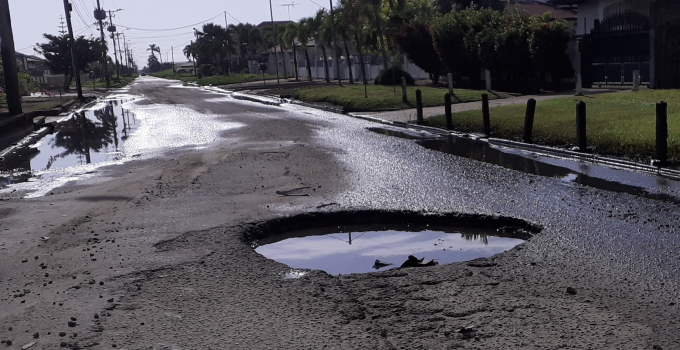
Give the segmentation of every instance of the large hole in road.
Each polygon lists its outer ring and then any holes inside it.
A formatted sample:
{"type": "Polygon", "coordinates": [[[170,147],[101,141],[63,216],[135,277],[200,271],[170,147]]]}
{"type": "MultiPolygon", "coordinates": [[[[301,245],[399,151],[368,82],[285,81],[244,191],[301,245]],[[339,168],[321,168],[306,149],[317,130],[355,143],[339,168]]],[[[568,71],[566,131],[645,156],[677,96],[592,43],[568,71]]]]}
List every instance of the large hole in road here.
{"type": "Polygon", "coordinates": [[[352,211],[354,212],[313,213],[269,221],[256,226],[245,233],[245,238],[258,252],[266,257],[298,269],[318,269],[333,275],[381,271],[393,268],[439,265],[491,256],[510,249],[526,240],[540,231],[539,227],[519,219],[466,214],[425,214],[410,212],[376,211],[352,211]]]}

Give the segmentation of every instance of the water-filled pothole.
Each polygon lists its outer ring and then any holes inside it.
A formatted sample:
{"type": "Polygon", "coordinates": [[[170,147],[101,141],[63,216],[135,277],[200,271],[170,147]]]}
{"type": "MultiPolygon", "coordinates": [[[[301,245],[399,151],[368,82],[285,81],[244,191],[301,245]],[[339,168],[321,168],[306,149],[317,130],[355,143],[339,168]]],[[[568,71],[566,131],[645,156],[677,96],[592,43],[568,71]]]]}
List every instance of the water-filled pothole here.
{"type": "Polygon", "coordinates": [[[266,257],[297,269],[313,269],[322,270],[332,275],[381,271],[402,266],[412,255],[420,261],[416,265],[425,265],[432,260],[440,265],[491,256],[510,249],[526,240],[539,230],[535,227],[517,219],[452,214],[442,215],[420,215],[413,213],[364,212],[352,215],[341,213],[307,215],[276,222],[263,230],[252,231],[262,238],[251,240],[256,251],[266,257]]]}

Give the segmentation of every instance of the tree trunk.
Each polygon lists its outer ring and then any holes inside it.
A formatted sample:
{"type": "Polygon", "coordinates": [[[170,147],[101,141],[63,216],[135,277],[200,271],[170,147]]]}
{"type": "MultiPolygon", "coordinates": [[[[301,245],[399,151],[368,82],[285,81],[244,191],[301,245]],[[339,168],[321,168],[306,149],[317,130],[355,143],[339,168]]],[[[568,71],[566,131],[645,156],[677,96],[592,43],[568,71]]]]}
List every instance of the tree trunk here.
{"type": "Polygon", "coordinates": [[[298,72],[298,68],[297,55],[296,46],[294,42],[292,44],[293,49],[294,67],[295,77],[295,81],[299,81],[298,72]]]}
{"type": "Polygon", "coordinates": [[[326,54],[325,47],[322,43],[321,45],[324,63],[325,74],[325,78],[327,83],[330,83],[330,80],[328,63],[326,54]]]}
{"type": "Polygon", "coordinates": [[[352,84],[354,83],[352,69],[352,65],[351,58],[346,38],[343,38],[343,41],[345,49],[346,55],[346,59],[349,64],[348,65],[349,83],[352,84]]]}
{"type": "Polygon", "coordinates": [[[70,86],[72,81],[72,77],[71,74],[66,74],[65,72],[64,77],[64,81],[63,90],[66,91],[70,91],[70,86]]]}
{"type": "Polygon", "coordinates": [[[358,34],[355,30],[355,38],[357,45],[357,49],[359,56],[360,60],[360,64],[362,75],[362,81],[365,86],[367,84],[366,69],[365,71],[364,57],[361,44],[358,35],[358,34]]]}
{"type": "Polygon", "coordinates": [[[376,27],[380,41],[383,60],[384,69],[388,69],[388,63],[386,53],[386,49],[382,31],[380,24],[379,13],[377,6],[375,6],[374,10],[376,23],[376,27]]]}
{"type": "Polygon", "coordinates": [[[280,51],[282,57],[281,58],[281,62],[282,64],[283,76],[285,80],[287,77],[287,72],[285,58],[284,52],[282,46],[280,46],[281,50],[280,51]]]}
{"type": "Polygon", "coordinates": [[[303,49],[305,56],[305,57],[307,64],[307,68],[309,82],[313,80],[312,76],[311,65],[309,55],[307,50],[305,46],[303,49]]]}

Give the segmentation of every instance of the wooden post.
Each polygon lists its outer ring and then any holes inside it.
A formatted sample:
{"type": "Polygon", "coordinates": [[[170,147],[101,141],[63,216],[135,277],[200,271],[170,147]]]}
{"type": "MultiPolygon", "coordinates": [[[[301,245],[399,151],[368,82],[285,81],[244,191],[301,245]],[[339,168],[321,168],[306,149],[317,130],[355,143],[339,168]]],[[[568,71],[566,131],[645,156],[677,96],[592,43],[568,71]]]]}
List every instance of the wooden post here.
{"type": "Polygon", "coordinates": [[[485,72],[486,90],[487,92],[491,92],[491,77],[490,70],[486,69],[485,72]]]}
{"type": "Polygon", "coordinates": [[[453,86],[452,73],[447,73],[447,80],[449,92],[450,95],[452,95],[454,94],[453,90],[453,86]]]}
{"type": "Polygon", "coordinates": [[[416,89],[416,97],[417,117],[417,123],[418,125],[422,125],[424,120],[423,116],[422,94],[420,89],[416,89]]]}
{"type": "Polygon", "coordinates": [[[445,97],[445,110],[446,126],[447,130],[452,130],[453,128],[452,121],[451,100],[451,94],[446,92],[445,97]]]}
{"type": "Polygon", "coordinates": [[[667,143],[668,135],[667,110],[667,102],[661,101],[656,104],[656,157],[660,165],[666,164],[667,160],[668,147],[667,143]]]}
{"type": "Polygon", "coordinates": [[[0,49],[2,56],[3,66],[5,77],[7,103],[9,113],[14,115],[23,113],[22,109],[21,98],[19,88],[18,67],[17,67],[11,20],[8,0],[0,0],[0,49]]]}
{"type": "Polygon", "coordinates": [[[401,78],[402,92],[402,101],[405,103],[409,102],[408,101],[407,96],[406,79],[403,75],[401,78]]]}
{"type": "Polygon", "coordinates": [[[580,152],[587,152],[586,123],[586,103],[580,100],[577,104],[576,118],[577,132],[577,142],[578,148],[580,152]]]}
{"type": "Polygon", "coordinates": [[[525,116],[525,120],[523,136],[523,141],[526,143],[531,143],[533,126],[535,113],[536,103],[536,99],[530,98],[527,102],[527,107],[525,116]]]}
{"type": "Polygon", "coordinates": [[[482,93],[482,104],[483,120],[484,132],[487,137],[490,136],[491,132],[490,123],[489,106],[488,99],[488,94],[484,93],[483,95],[482,93]]]}

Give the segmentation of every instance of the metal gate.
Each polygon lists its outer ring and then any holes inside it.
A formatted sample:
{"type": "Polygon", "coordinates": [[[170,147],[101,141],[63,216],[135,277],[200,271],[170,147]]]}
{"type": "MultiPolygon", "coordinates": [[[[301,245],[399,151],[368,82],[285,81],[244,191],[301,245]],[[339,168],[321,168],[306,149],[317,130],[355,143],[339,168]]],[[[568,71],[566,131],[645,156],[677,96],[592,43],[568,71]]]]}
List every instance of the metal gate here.
{"type": "Polygon", "coordinates": [[[591,68],[584,80],[589,85],[633,85],[633,71],[640,70],[641,83],[648,85],[650,81],[650,49],[649,16],[638,12],[622,11],[606,16],[601,23],[597,23],[594,29],[584,39],[584,58],[583,67],[591,68]]]}

